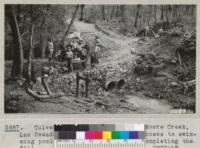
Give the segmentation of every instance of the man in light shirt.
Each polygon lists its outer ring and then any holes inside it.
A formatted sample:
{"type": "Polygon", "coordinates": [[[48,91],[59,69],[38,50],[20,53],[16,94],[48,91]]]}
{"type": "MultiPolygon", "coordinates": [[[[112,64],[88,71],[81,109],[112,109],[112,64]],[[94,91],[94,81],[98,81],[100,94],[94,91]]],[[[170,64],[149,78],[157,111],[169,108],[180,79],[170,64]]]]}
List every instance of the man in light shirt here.
{"type": "Polygon", "coordinates": [[[51,61],[53,56],[54,46],[53,48],[53,43],[51,39],[48,39],[48,44],[49,54],[48,58],[49,56],[49,61],[51,61]]]}
{"type": "Polygon", "coordinates": [[[66,56],[67,62],[67,67],[69,72],[72,72],[73,70],[72,59],[73,61],[73,52],[71,50],[72,46],[71,48],[71,45],[68,45],[67,48],[66,56]]]}

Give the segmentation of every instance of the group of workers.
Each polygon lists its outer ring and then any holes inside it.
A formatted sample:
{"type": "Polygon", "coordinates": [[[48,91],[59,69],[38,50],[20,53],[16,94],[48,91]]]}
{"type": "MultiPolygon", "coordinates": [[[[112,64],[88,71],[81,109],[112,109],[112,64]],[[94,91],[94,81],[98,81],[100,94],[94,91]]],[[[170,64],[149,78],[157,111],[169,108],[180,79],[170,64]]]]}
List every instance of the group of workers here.
{"type": "MultiPolygon", "coordinates": [[[[95,67],[95,64],[99,63],[99,54],[100,48],[98,43],[98,39],[96,36],[95,39],[93,46],[90,45],[88,41],[84,44],[82,40],[73,40],[69,42],[66,46],[62,45],[60,45],[60,48],[56,54],[56,58],[60,61],[66,61],[67,63],[67,67],[69,72],[72,72],[73,70],[73,61],[77,60],[79,63],[79,60],[82,64],[83,68],[86,68],[86,64],[88,60],[89,59],[90,59],[90,63],[92,68],[95,67]]],[[[49,57],[49,61],[51,61],[53,56],[54,49],[53,47],[53,43],[51,39],[48,40],[49,57]]]]}

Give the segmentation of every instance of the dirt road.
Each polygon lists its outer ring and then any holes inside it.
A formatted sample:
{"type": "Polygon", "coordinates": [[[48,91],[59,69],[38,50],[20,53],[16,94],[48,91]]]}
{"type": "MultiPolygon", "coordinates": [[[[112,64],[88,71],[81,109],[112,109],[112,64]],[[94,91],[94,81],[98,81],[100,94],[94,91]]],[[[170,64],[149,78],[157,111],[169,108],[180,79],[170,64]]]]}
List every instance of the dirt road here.
{"type": "Polygon", "coordinates": [[[76,31],[79,32],[83,33],[84,32],[89,32],[87,33],[92,32],[97,32],[97,31],[94,24],[85,23],[80,21],[76,21],[78,20],[74,21],[74,23],[73,24],[76,31]]]}

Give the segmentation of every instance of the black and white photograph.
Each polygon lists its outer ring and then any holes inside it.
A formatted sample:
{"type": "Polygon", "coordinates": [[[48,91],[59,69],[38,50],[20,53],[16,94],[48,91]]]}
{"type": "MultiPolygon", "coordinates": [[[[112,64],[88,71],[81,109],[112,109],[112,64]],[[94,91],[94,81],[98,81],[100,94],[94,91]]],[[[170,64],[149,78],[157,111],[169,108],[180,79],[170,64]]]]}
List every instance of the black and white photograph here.
{"type": "Polygon", "coordinates": [[[138,5],[106,4],[95,5],[87,4],[4,4],[4,113],[29,113],[84,114],[192,114],[196,113],[196,23],[197,19],[196,5],[146,5],[142,4],[138,5]]]}

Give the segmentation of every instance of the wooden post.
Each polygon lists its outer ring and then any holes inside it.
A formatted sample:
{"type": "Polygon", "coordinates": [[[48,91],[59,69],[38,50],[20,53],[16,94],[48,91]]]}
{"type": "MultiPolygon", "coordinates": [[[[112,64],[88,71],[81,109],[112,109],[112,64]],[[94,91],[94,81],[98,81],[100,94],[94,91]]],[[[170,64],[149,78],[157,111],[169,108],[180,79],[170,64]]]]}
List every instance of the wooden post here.
{"type": "Polygon", "coordinates": [[[78,97],[79,87],[79,73],[77,71],[76,78],[76,86],[77,84],[76,89],[76,97],[78,97]]]}
{"type": "Polygon", "coordinates": [[[88,93],[89,81],[88,74],[86,77],[80,76],[78,72],[77,71],[77,75],[76,78],[77,76],[76,81],[76,86],[77,84],[76,91],[76,97],[78,97],[79,89],[79,80],[81,80],[85,81],[85,97],[88,97],[88,93]]]}

